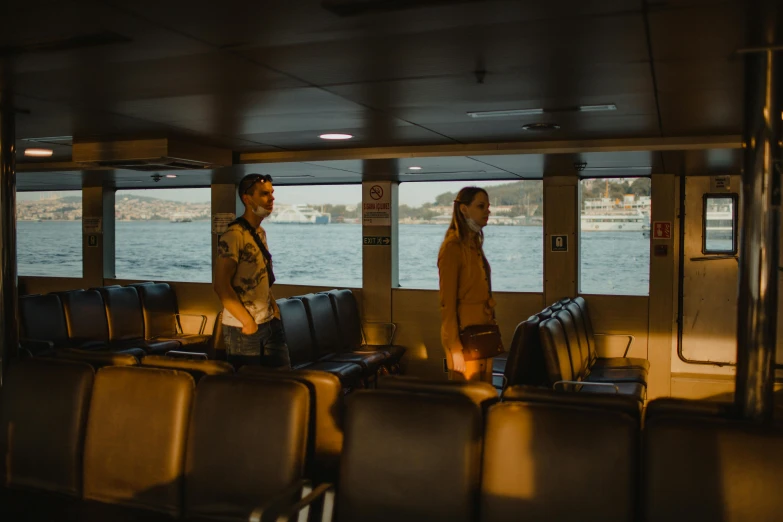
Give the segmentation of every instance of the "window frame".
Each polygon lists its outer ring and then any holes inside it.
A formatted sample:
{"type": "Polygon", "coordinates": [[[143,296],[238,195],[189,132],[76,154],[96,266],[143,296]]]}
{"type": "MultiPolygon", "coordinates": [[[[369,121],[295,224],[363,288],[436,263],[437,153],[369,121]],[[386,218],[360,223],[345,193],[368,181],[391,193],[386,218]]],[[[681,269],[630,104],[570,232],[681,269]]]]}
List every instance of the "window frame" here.
{"type": "Polygon", "coordinates": [[[718,193],[708,192],[703,195],[702,200],[702,224],[701,228],[702,238],[702,254],[706,256],[714,255],[716,256],[737,255],[738,251],[738,206],[739,198],[737,193],[718,193]],[[732,199],[732,248],[728,250],[707,249],[707,205],[710,199],[732,199]]]}

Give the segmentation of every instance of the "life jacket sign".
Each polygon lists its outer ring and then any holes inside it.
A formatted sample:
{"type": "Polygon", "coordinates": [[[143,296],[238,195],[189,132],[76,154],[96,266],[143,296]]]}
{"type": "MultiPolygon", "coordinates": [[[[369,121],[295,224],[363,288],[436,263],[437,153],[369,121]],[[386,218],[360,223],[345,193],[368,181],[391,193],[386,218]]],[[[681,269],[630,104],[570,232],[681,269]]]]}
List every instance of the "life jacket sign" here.
{"type": "Polygon", "coordinates": [[[568,252],[568,235],[551,235],[551,252],[568,252]]]}

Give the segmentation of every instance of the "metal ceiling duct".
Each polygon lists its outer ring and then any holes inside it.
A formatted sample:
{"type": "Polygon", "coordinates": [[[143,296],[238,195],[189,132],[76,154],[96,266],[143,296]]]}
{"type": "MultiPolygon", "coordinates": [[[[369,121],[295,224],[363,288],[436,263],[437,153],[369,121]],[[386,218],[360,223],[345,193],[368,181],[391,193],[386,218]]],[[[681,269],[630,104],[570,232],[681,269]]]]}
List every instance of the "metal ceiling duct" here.
{"type": "Polygon", "coordinates": [[[83,165],[88,168],[108,168],[147,171],[210,169],[232,165],[232,151],[165,138],[154,139],[73,143],[72,161],[83,165]]]}

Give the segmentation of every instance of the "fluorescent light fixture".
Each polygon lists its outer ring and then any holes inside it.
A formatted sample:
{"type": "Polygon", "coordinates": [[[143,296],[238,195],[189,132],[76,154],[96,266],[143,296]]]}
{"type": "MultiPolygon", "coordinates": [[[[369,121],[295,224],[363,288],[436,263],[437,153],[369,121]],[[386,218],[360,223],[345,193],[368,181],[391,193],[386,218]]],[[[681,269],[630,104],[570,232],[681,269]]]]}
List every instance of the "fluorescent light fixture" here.
{"type": "Polygon", "coordinates": [[[502,110],[492,111],[467,112],[467,115],[473,118],[481,118],[504,117],[534,115],[542,114],[546,111],[542,108],[535,108],[531,109],[502,110]]]}
{"type": "Polygon", "coordinates": [[[326,133],[328,134],[323,134],[318,137],[325,140],[345,140],[353,138],[354,136],[349,134],[335,133],[326,133]]]}
{"type": "Polygon", "coordinates": [[[35,148],[29,148],[24,150],[24,156],[35,157],[50,157],[53,153],[53,149],[35,148]]]}
{"type": "Polygon", "coordinates": [[[418,166],[412,166],[407,169],[411,170],[422,170],[422,167],[418,166]]]}
{"type": "Polygon", "coordinates": [[[166,178],[175,178],[178,176],[174,174],[168,174],[167,173],[166,178]]]}
{"type": "Polygon", "coordinates": [[[604,104],[602,105],[587,105],[579,106],[578,110],[581,112],[594,112],[609,111],[613,111],[617,110],[616,104],[604,104]]]}

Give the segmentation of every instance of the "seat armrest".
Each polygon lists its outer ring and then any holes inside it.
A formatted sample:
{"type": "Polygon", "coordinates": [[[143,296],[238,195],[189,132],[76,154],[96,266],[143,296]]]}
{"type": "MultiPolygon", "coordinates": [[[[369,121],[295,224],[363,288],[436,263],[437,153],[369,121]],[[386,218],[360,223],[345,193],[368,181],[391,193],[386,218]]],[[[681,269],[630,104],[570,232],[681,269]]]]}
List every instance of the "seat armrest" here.
{"type": "Polygon", "coordinates": [[[53,351],[55,347],[53,341],[35,339],[27,338],[20,338],[19,341],[20,345],[32,353],[45,353],[51,351],[53,351]]]}
{"type": "MultiPolygon", "coordinates": [[[[614,389],[615,394],[620,394],[619,388],[615,384],[611,383],[599,383],[593,382],[575,381],[561,380],[554,383],[553,389],[557,390],[558,384],[571,384],[585,386],[590,386],[599,387],[610,388],[614,389]]],[[[563,391],[567,391],[564,385],[563,387],[563,391]]]]}
{"type": "Polygon", "coordinates": [[[165,353],[165,355],[173,358],[191,360],[208,360],[207,354],[199,352],[191,352],[175,350],[172,350],[165,353]]]}
{"type": "Polygon", "coordinates": [[[632,334],[600,334],[596,333],[598,334],[594,334],[594,337],[607,338],[627,338],[628,340],[623,353],[623,358],[627,357],[628,352],[635,338],[632,334]]]}
{"type": "Polygon", "coordinates": [[[365,330],[364,325],[384,325],[390,327],[391,333],[389,336],[385,345],[393,345],[393,343],[397,328],[396,323],[390,322],[373,322],[369,321],[362,324],[362,330],[363,344],[370,346],[375,345],[375,344],[368,343],[368,339],[365,330]]]}
{"type": "Polygon", "coordinates": [[[287,513],[291,506],[290,502],[293,497],[303,498],[309,495],[312,491],[312,484],[310,480],[305,479],[301,479],[281,491],[276,495],[262,504],[253,509],[247,520],[250,522],[266,522],[272,520],[278,520],[283,513],[287,513]]]}
{"type": "Polygon", "coordinates": [[[179,328],[179,333],[185,333],[181,323],[181,317],[188,317],[201,318],[198,334],[202,335],[205,329],[207,321],[206,315],[198,314],[183,314],[179,313],[175,315],[177,319],[177,324],[179,328]]]}
{"type": "MultiPolygon", "coordinates": [[[[321,522],[331,522],[334,509],[334,500],[335,492],[334,485],[330,483],[323,483],[317,487],[295,504],[280,513],[277,518],[277,522],[289,522],[295,519],[299,522],[303,522],[309,520],[309,509],[312,504],[323,497],[323,504],[322,509],[321,522]]],[[[250,522],[257,521],[261,522],[260,518],[253,519],[251,515],[250,522]]]]}

